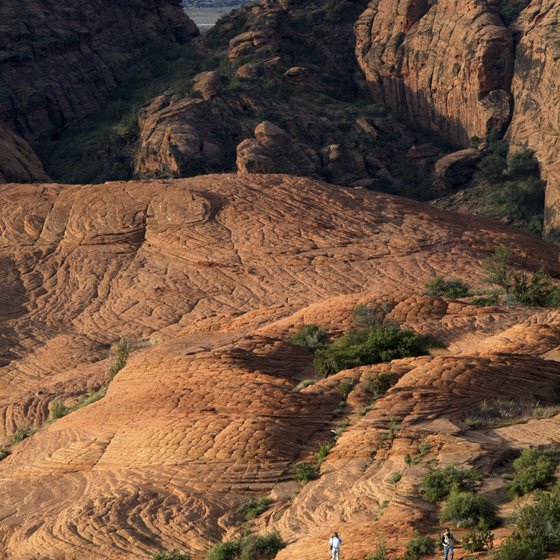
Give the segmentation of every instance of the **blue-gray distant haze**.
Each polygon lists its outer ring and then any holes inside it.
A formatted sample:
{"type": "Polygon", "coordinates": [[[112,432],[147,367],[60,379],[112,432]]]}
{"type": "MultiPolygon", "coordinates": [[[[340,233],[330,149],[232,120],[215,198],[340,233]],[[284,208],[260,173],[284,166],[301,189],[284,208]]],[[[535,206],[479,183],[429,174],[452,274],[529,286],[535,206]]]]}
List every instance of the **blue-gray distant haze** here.
{"type": "Polygon", "coordinates": [[[219,18],[233,9],[237,8],[251,0],[183,0],[183,4],[186,12],[197,25],[202,32],[206,31],[214,25],[219,18]]]}

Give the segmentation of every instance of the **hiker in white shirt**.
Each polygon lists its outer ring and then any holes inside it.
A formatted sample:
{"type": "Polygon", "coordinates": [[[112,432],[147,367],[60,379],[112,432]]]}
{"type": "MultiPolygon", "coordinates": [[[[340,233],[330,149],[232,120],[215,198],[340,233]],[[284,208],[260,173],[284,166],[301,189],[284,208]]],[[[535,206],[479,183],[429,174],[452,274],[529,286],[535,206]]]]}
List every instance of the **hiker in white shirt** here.
{"type": "Polygon", "coordinates": [[[331,560],[340,560],[340,548],[342,541],[337,532],[335,532],[329,540],[329,544],[331,551],[331,560]]]}

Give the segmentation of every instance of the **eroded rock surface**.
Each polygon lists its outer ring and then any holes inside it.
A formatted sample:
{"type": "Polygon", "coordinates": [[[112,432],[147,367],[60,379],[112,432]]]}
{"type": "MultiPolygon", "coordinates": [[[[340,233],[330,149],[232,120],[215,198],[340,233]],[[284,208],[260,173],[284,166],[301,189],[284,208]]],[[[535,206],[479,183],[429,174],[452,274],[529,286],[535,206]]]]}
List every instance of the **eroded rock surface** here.
{"type": "Polygon", "coordinates": [[[466,145],[471,136],[484,136],[491,131],[503,132],[510,119],[510,85],[513,69],[513,50],[511,33],[503,24],[497,13],[486,4],[477,1],[447,0],[430,3],[423,0],[374,0],[356,22],[356,53],[374,101],[405,115],[411,120],[440,133],[459,145],[466,145]]]}
{"type": "Polygon", "coordinates": [[[517,148],[528,147],[534,150],[540,162],[543,176],[548,182],[545,207],[545,236],[557,242],[560,238],[560,98],[559,90],[560,56],[560,30],[558,26],[560,15],[560,6],[553,0],[533,0],[520,16],[517,25],[522,35],[516,50],[515,67],[512,86],[515,104],[512,123],[507,135],[517,148]]]}
{"type": "Polygon", "coordinates": [[[416,527],[430,532],[436,507],[418,500],[416,487],[430,460],[476,465],[487,474],[502,457],[505,445],[515,449],[550,441],[558,431],[558,417],[481,433],[468,430],[462,420],[489,395],[545,399],[560,388],[560,372],[554,354],[560,341],[558,311],[523,308],[486,308],[421,294],[424,283],[435,275],[458,277],[479,288],[485,275],[482,263],[498,244],[512,247],[526,267],[544,265],[558,276],[558,251],[554,246],[477,218],[454,215],[396,197],[277,175],[216,175],[187,180],[117,183],[95,186],[9,185],[0,190],[0,264],[4,279],[0,300],[0,416],[4,439],[25,423],[41,427],[56,399],[72,404],[109,382],[110,345],[124,334],[139,347],[110,383],[105,398],[68,414],[14,447],[12,455],[0,462],[0,541],[5,554],[21,560],[38,556],[119,559],[151,556],[157,550],[184,549],[201,559],[210,544],[240,533],[243,520],[236,509],[250,497],[274,496],[274,505],[254,525],[257,532],[277,527],[289,545],[278,558],[317,558],[333,525],[342,533],[349,557],[363,557],[383,534],[390,550],[399,554],[416,527]],[[441,354],[346,370],[295,392],[299,380],[313,376],[310,353],[285,342],[303,323],[319,323],[333,336],[350,326],[355,305],[389,302],[388,321],[440,338],[448,347],[441,354]],[[320,478],[306,485],[293,500],[295,462],[310,459],[339,423],[340,382],[351,380],[357,383],[341,413],[351,421],[322,466],[320,478]],[[390,371],[395,385],[372,406],[366,380],[390,371]],[[391,421],[400,424],[394,437],[386,438],[391,421]],[[391,482],[394,471],[402,471],[400,482],[391,482]],[[429,449],[421,457],[419,444],[429,449]]]}

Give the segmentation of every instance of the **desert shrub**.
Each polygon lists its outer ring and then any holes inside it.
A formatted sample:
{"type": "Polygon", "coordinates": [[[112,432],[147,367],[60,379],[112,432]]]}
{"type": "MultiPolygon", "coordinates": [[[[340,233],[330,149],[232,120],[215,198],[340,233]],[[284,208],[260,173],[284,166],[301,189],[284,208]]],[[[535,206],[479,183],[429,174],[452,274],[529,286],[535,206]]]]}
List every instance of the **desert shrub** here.
{"type": "Polygon", "coordinates": [[[351,381],[343,381],[338,385],[338,390],[342,396],[343,400],[346,400],[351,391],[352,391],[354,387],[354,383],[351,381]]]}
{"type": "Polygon", "coordinates": [[[541,544],[528,540],[512,537],[507,539],[497,552],[492,555],[493,560],[543,560],[546,556],[544,550],[541,544]]]}
{"type": "Polygon", "coordinates": [[[513,257],[513,251],[507,247],[501,246],[496,248],[493,255],[488,259],[484,261],[483,266],[487,273],[486,282],[499,286],[508,294],[513,283],[513,271],[511,266],[511,262],[513,257]]]}
{"type": "Polygon", "coordinates": [[[521,507],[515,518],[516,524],[516,534],[522,540],[531,542],[537,544],[545,550],[557,549],[560,545],[560,487],[556,486],[552,493],[547,493],[540,491],[536,493],[536,499],[534,503],[521,507]]]}
{"type": "Polygon", "coordinates": [[[366,558],[366,560],[388,560],[387,552],[386,547],[384,541],[381,541],[377,547],[374,553],[369,554],[366,558]]]}
{"type": "Polygon", "coordinates": [[[250,535],[234,541],[227,541],[210,549],[206,555],[205,560],[269,560],[275,557],[279,550],[285,546],[280,536],[277,532],[272,532],[262,536],[250,535]]]}
{"type": "Polygon", "coordinates": [[[422,480],[422,495],[424,500],[433,503],[443,501],[453,490],[468,491],[472,491],[477,488],[482,477],[476,469],[464,469],[452,464],[441,468],[436,468],[425,474],[422,480]]]}
{"type": "MultiPolygon", "coordinates": [[[[481,402],[477,407],[469,412],[469,416],[464,420],[466,424],[475,429],[485,427],[493,427],[515,423],[533,417],[534,411],[543,407],[539,401],[527,399],[502,399],[498,398],[481,402]]],[[[544,410],[547,410],[552,407],[548,407],[544,410]]]]}
{"type": "Polygon", "coordinates": [[[493,546],[494,536],[487,525],[482,523],[471,531],[465,534],[461,541],[462,547],[471,553],[486,550],[484,549],[490,550],[493,546]]]}
{"type": "Polygon", "coordinates": [[[297,386],[293,389],[295,393],[296,392],[300,391],[305,388],[312,385],[317,382],[317,379],[313,379],[309,378],[311,379],[306,379],[299,382],[297,386]]]}
{"type": "Polygon", "coordinates": [[[451,298],[457,298],[469,296],[469,287],[461,281],[456,279],[446,280],[442,277],[438,276],[432,280],[425,284],[425,294],[432,296],[443,296],[451,298]]]}
{"type": "Polygon", "coordinates": [[[315,354],[314,367],[320,373],[326,376],[342,370],[375,363],[390,361],[394,359],[423,355],[427,354],[428,341],[409,330],[402,330],[397,327],[389,326],[379,326],[366,329],[352,329],[342,336],[338,338],[328,347],[319,349],[315,354]]]}
{"type": "Polygon", "coordinates": [[[383,396],[388,391],[391,386],[394,376],[390,373],[380,373],[376,378],[372,380],[370,376],[366,378],[364,387],[367,392],[371,394],[374,399],[383,396]]]}
{"type": "Polygon", "coordinates": [[[539,164],[534,155],[534,151],[528,149],[524,149],[512,155],[508,161],[508,172],[513,175],[539,175],[539,164]]]}
{"type": "Polygon", "coordinates": [[[101,399],[106,395],[107,391],[107,387],[104,387],[96,391],[89,393],[80,400],[78,404],[78,408],[84,407],[89,405],[101,399]]]}
{"type": "Polygon", "coordinates": [[[319,474],[317,467],[313,463],[307,462],[303,462],[296,465],[295,474],[295,479],[305,484],[309,482],[318,478],[319,474]]]}
{"type": "Polygon", "coordinates": [[[288,339],[288,342],[300,346],[313,353],[328,343],[328,335],[323,327],[313,324],[306,324],[301,327],[294,336],[288,339]]]}
{"type": "Polygon", "coordinates": [[[37,429],[29,425],[25,424],[26,425],[19,426],[15,431],[10,440],[13,445],[19,443],[35,434],[37,431],[37,429]]]}
{"type": "Polygon", "coordinates": [[[124,368],[127,362],[129,356],[133,349],[132,344],[122,335],[117,343],[113,345],[112,350],[114,354],[114,361],[109,370],[109,376],[111,380],[120,370],[124,368]]]}
{"type": "Polygon", "coordinates": [[[513,274],[513,284],[511,292],[517,301],[523,305],[543,307],[554,307],[557,299],[560,292],[560,288],[553,284],[551,277],[542,266],[536,273],[530,275],[523,271],[513,274]]]}
{"type": "Polygon", "coordinates": [[[486,523],[488,527],[493,527],[497,525],[496,506],[487,498],[468,491],[461,491],[455,488],[451,492],[446,499],[440,518],[441,522],[448,522],[452,521],[456,523],[458,527],[473,527],[482,522],[486,523]]]}
{"type": "Polygon", "coordinates": [[[191,560],[191,555],[189,554],[175,550],[169,553],[163,552],[157,553],[153,556],[153,560],[191,560]]]}
{"type": "Polygon", "coordinates": [[[328,443],[320,446],[319,450],[315,453],[315,458],[319,466],[322,464],[330,452],[334,444],[335,443],[328,443]]]}
{"type": "Polygon", "coordinates": [[[373,327],[382,325],[388,312],[390,311],[393,306],[389,303],[384,303],[379,306],[374,304],[370,305],[361,304],[354,309],[353,316],[354,324],[361,328],[373,327]]]}
{"type": "Polygon", "coordinates": [[[422,556],[431,555],[435,554],[435,540],[429,536],[421,534],[417,532],[414,538],[410,540],[407,544],[404,560],[416,560],[422,556]]]}
{"type": "Polygon", "coordinates": [[[392,484],[396,484],[397,483],[402,479],[403,474],[401,471],[397,471],[393,473],[392,473],[389,479],[392,484]]]}
{"type": "Polygon", "coordinates": [[[51,418],[54,420],[57,420],[65,416],[72,411],[72,408],[65,405],[64,401],[57,398],[52,401],[50,411],[51,418]]]}
{"type": "Polygon", "coordinates": [[[9,449],[1,448],[0,449],[0,461],[4,459],[11,454],[11,451],[9,449]]]}
{"type": "Polygon", "coordinates": [[[524,495],[537,489],[545,488],[551,485],[555,480],[555,473],[556,469],[560,464],[560,448],[555,447],[546,449],[525,449],[517,459],[513,463],[513,467],[515,472],[513,480],[508,489],[508,495],[512,497],[524,495]]]}
{"type": "Polygon", "coordinates": [[[481,159],[478,165],[477,180],[489,183],[495,183],[499,182],[503,179],[507,164],[506,158],[502,155],[498,153],[490,153],[481,159]]]}
{"type": "Polygon", "coordinates": [[[240,506],[236,511],[241,514],[246,521],[249,521],[256,518],[269,508],[272,505],[273,501],[272,499],[266,497],[256,498],[252,498],[240,506]]]}
{"type": "Polygon", "coordinates": [[[471,304],[479,306],[494,306],[498,304],[498,298],[499,300],[498,294],[491,294],[487,296],[479,296],[472,299],[470,301],[471,304]]]}
{"type": "Polygon", "coordinates": [[[390,422],[387,429],[388,431],[381,434],[380,436],[380,440],[390,442],[396,439],[401,427],[400,423],[396,417],[391,417],[390,422]]]}
{"type": "Polygon", "coordinates": [[[226,542],[216,545],[209,550],[205,557],[205,560],[235,560],[239,558],[241,550],[241,546],[240,541],[226,541],[226,542]]]}

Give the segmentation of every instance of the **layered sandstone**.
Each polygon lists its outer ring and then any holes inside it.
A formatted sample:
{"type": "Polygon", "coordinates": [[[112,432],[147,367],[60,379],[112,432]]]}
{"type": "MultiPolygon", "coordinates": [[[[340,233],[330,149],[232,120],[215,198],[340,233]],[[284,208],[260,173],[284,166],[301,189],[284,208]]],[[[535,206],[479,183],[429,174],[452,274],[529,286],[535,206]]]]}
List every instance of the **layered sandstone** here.
{"type": "Polygon", "coordinates": [[[558,25],[560,14],[560,6],[553,0],[533,0],[521,14],[517,24],[522,35],[516,50],[515,66],[512,87],[514,99],[514,109],[512,122],[507,135],[516,148],[528,147],[536,151],[536,155],[540,162],[542,174],[548,183],[546,195],[545,226],[544,235],[557,242],[560,238],[560,98],[558,84],[558,78],[560,71],[560,31],[558,25]]]}
{"type": "Polygon", "coordinates": [[[525,267],[544,265],[558,276],[558,250],[546,243],[477,218],[454,215],[389,195],[333,187],[306,179],[274,175],[216,175],[187,180],[117,183],[96,186],[10,185],[1,190],[0,263],[5,280],[0,298],[1,388],[0,411],[4,436],[26,423],[41,427],[56,397],[70,403],[109,382],[110,344],[124,334],[139,346],[110,383],[106,397],[51,424],[12,449],[14,454],[0,462],[0,540],[5,556],[23,560],[39,556],[118,559],[150,556],[157,550],[184,549],[201,559],[210,544],[240,533],[243,521],[236,508],[250,497],[273,496],[274,505],[256,524],[255,531],[277,528],[289,545],[278,557],[317,558],[333,525],[342,533],[348,557],[363,557],[384,532],[389,549],[398,554],[415,527],[431,532],[436,507],[419,501],[416,488],[431,459],[477,465],[488,475],[508,444],[514,449],[550,441],[558,431],[558,417],[483,433],[469,431],[462,420],[489,395],[547,400],[560,386],[560,376],[554,352],[559,342],[559,312],[526,308],[486,308],[420,294],[424,283],[435,275],[458,277],[479,288],[485,275],[481,262],[499,245],[509,245],[525,267]],[[298,381],[314,375],[310,354],[284,341],[302,324],[316,322],[335,335],[350,326],[356,304],[388,303],[388,321],[440,338],[448,348],[440,354],[344,371],[297,392],[298,381]],[[340,382],[350,380],[357,384],[341,412],[351,420],[321,468],[321,477],[302,489],[293,480],[295,462],[311,458],[340,421],[340,382]],[[394,373],[394,387],[366,411],[361,412],[370,402],[364,383],[382,372],[394,373]],[[419,443],[430,443],[429,454],[407,467],[405,454],[417,456],[419,443]],[[400,424],[396,438],[384,437],[392,420],[400,424]],[[404,472],[397,485],[389,480],[396,469],[404,472]]]}
{"type": "Polygon", "coordinates": [[[120,1],[97,0],[85,3],[74,0],[46,4],[37,0],[4,0],[0,7],[0,104],[13,128],[28,140],[54,135],[98,111],[105,101],[107,92],[121,82],[131,63],[138,60],[148,49],[164,48],[173,43],[186,41],[198,33],[196,27],[184,13],[179,0],[146,0],[120,1]]]}
{"type": "Polygon", "coordinates": [[[511,33],[503,24],[496,12],[485,3],[472,0],[445,0],[432,3],[421,0],[373,0],[355,24],[357,57],[374,101],[383,105],[424,127],[438,132],[456,144],[466,145],[472,136],[483,137],[490,132],[503,132],[509,122],[511,111],[510,86],[513,69],[513,49],[511,33]]]}

